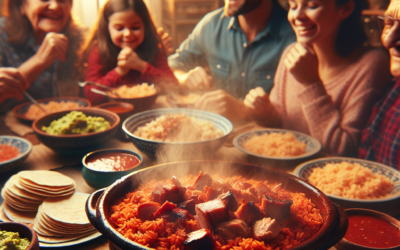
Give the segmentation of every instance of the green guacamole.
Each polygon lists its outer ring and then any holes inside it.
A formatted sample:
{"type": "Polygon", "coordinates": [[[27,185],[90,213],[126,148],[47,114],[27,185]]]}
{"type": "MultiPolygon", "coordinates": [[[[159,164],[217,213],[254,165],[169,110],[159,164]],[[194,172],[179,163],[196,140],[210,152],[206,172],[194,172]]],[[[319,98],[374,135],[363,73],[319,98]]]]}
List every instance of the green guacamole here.
{"type": "Polygon", "coordinates": [[[83,112],[77,111],[73,111],[59,119],[51,122],[49,127],[42,126],[42,130],[49,134],[54,135],[82,134],[86,134],[91,133],[103,131],[109,128],[110,126],[109,122],[102,117],[96,117],[86,116],[83,112]]]}
{"type": "Polygon", "coordinates": [[[14,232],[0,231],[0,250],[23,250],[27,249],[30,244],[30,242],[28,239],[24,238],[21,239],[18,232],[14,232]]]}

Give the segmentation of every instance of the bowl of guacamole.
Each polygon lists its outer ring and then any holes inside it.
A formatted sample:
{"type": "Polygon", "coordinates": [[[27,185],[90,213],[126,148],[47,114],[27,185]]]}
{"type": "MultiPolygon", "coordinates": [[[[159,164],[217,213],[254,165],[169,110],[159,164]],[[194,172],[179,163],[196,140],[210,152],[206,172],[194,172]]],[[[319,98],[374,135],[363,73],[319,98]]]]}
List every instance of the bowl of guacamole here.
{"type": "Polygon", "coordinates": [[[36,232],[24,224],[15,222],[0,222],[0,250],[39,250],[39,243],[36,232]]]}
{"type": "Polygon", "coordinates": [[[39,141],[46,146],[63,155],[71,155],[82,156],[89,152],[97,149],[103,146],[114,136],[117,131],[120,120],[119,116],[113,112],[98,108],[80,108],[73,111],[62,111],[49,114],[38,119],[33,122],[32,127],[39,141]]]}

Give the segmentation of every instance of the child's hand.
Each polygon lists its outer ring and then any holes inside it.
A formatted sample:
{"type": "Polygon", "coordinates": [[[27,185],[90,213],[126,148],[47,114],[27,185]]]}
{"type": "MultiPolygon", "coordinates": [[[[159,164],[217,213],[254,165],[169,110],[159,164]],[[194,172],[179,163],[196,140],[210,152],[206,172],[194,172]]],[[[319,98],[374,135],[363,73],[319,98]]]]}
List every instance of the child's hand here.
{"type": "Polygon", "coordinates": [[[143,61],[131,48],[127,47],[123,49],[122,49],[118,56],[118,61],[117,66],[121,68],[126,68],[134,70],[141,72],[143,72],[146,66],[147,62],[143,61]]]}

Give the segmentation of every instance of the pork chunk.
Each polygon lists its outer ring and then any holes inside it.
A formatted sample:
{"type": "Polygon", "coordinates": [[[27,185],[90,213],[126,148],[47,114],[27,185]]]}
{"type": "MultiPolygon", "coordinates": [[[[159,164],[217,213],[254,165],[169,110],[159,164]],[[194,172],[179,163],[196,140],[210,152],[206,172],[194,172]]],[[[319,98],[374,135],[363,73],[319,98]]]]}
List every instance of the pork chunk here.
{"type": "Polygon", "coordinates": [[[186,192],[186,188],[182,186],[177,178],[173,177],[169,182],[169,183],[163,186],[159,184],[154,188],[151,194],[150,199],[155,202],[162,204],[168,201],[176,204],[183,200],[183,198],[186,192]]]}
{"type": "Polygon", "coordinates": [[[249,226],[251,226],[255,221],[260,219],[260,212],[258,207],[253,204],[255,203],[251,202],[247,202],[244,200],[242,200],[242,204],[240,206],[237,210],[235,214],[237,218],[243,221],[249,226]]]}
{"type": "Polygon", "coordinates": [[[213,249],[213,241],[212,236],[210,230],[206,229],[201,229],[190,233],[185,237],[187,237],[183,243],[186,247],[187,249],[192,250],[198,250],[213,249]]]}
{"type": "Polygon", "coordinates": [[[268,218],[264,218],[261,220],[259,220],[254,223],[253,230],[253,234],[255,239],[262,241],[268,241],[274,238],[278,237],[279,233],[280,233],[281,227],[278,222],[274,219],[268,218]]]}
{"type": "Polygon", "coordinates": [[[195,206],[196,204],[194,199],[189,199],[191,200],[187,200],[182,202],[178,204],[178,208],[184,209],[191,213],[193,215],[195,215],[195,206]]]}
{"type": "Polygon", "coordinates": [[[218,224],[215,228],[215,233],[221,237],[226,241],[229,240],[233,240],[237,238],[238,237],[247,238],[251,237],[252,232],[250,228],[246,225],[246,223],[241,220],[237,219],[229,221],[228,221],[218,224]]]}
{"type": "Polygon", "coordinates": [[[265,196],[264,194],[261,205],[261,209],[265,214],[266,217],[270,217],[275,220],[280,221],[284,219],[288,219],[290,216],[290,208],[293,202],[292,200],[286,199],[288,198],[278,196],[272,193],[266,195],[265,196]]]}
{"type": "Polygon", "coordinates": [[[161,206],[157,203],[151,202],[147,202],[149,203],[144,203],[138,206],[138,217],[143,221],[144,221],[148,220],[150,215],[156,212],[160,207],[161,206]]]}
{"type": "Polygon", "coordinates": [[[237,201],[232,193],[233,192],[228,191],[228,192],[222,194],[217,197],[222,200],[227,206],[229,210],[229,211],[236,212],[238,205],[237,201]]]}
{"type": "Polygon", "coordinates": [[[201,170],[197,179],[195,182],[193,187],[197,190],[203,191],[201,190],[203,190],[205,186],[211,187],[212,185],[213,180],[210,175],[206,174],[204,174],[201,170]]]}
{"type": "Polygon", "coordinates": [[[196,211],[196,215],[195,217],[197,221],[200,228],[210,229],[214,226],[229,219],[229,215],[227,206],[223,201],[219,199],[214,200],[199,204],[197,204],[195,209],[196,211]]]}

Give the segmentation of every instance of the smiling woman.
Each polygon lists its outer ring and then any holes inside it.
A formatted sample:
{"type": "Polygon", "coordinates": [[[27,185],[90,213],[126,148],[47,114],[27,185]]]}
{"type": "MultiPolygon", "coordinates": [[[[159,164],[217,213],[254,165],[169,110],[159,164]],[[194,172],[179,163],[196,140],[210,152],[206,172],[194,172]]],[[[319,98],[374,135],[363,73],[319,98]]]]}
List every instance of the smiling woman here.
{"type": "Polygon", "coordinates": [[[36,0],[4,0],[2,7],[2,16],[0,20],[0,99],[1,105],[0,112],[7,111],[18,102],[14,99],[4,100],[12,97],[22,99],[22,91],[26,91],[34,97],[38,99],[57,96],[78,95],[78,89],[75,83],[79,76],[79,71],[75,70],[78,62],[78,49],[82,43],[85,30],[73,20],[71,14],[72,0],[50,0],[46,1],[36,0]]]}

